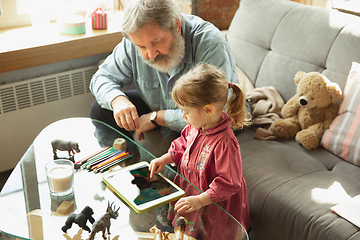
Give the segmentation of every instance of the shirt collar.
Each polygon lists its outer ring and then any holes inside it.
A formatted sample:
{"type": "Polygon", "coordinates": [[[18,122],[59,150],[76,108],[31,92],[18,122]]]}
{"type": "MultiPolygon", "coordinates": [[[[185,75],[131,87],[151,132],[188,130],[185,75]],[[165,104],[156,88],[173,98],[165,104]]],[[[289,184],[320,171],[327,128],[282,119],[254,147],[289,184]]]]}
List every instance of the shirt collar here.
{"type": "Polygon", "coordinates": [[[205,135],[214,134],[219,132],[222,131],[230,126],[231,120],[224,111],[223,113],[222,111],[222,121],[218,124],[212,128],[206,129],[205,130],[200,128],[199,131],[200,134],[205,135]]]}
{"type": "Polygon", "coordinates": [[[185,43],[185,55],[183,61],[183,62],[188,64],[192,62],[192,54],[193,56],[192,50],[191,31],[191,27],[188,21],[189,21],[186,14],[183,14],[182,27],[182,36],[184,37],[185,43]]]}

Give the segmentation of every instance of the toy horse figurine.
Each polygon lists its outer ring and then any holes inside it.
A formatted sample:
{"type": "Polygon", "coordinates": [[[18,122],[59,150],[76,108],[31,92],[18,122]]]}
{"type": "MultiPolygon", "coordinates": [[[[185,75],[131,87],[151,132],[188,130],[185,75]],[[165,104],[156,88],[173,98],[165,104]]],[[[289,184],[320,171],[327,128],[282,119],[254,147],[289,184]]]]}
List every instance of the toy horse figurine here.
{"type": "Polygon", "coordinates": [[[64,158],[70,160],[73,162],[75,162],[74,160],[74,156],[75,152],[78,153],[80,152],[79,146],[78,143],[77,143],[73,141],[67,141],[58,139],[54,139],[56,140],[51,141],[52,149],[53,147],[54,160],[59,159],[60,159],[57,155],[57,150],[64,151],[68,151],[69,158],[64,158]]]}
{"type": "Polygon", "coordinates": [[[116,210],[115,211],[115,205],[113,210],[112,208],[112,202],[111,205],[108,201],[108,206],[105,214],[100,218],[96,220],[92,227],[92,230],[90,235],[89,240],[93,240],[97,232],[102,231],[102,236],[105,240],[106,239],[105,234],[107,228],[108,235],[110,235],[110,227],[111,223],[110,220],[111,218],[116,219],[118,216],[118,209],[119,211],[120,207],[116,210]]]}
{"type": "MultiPolygon", "coordinates": [[[[175,235],[173,239],[176,240],[184,240],[184,235],[186,228],[187,222],[185,218],[183,217],[179,217],[176,221],[174,231],[175,235]]],[[[154,240],[169,240],[169,232],[162,232],[160,229],[159,230],[155,224],[150,230],[151,233],[155,233],[154,238],[154,240]]],[[[194,238],[190,238],[188,239],[192,239],[194,238]]]]}
{"type": "Polygon", "coordinates": [[[151,233],[155,233],[154,238],[154,240],[169,240],[168,235],[169,237],[169,232],[162,232],[160,229],[159,230],[155,224],[150,230],[151,233]]]}

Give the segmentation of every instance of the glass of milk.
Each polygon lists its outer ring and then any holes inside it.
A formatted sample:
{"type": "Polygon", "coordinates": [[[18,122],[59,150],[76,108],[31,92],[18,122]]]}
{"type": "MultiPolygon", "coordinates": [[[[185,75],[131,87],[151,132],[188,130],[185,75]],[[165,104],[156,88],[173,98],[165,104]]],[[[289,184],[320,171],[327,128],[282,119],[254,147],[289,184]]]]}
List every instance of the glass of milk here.
{"type": "Polygon", "coordinates": [[[50,197],[53,199],[63,199],[70,198],[74,196],[73,184],[74,178],[74,163],[69,160],[60,159],[62,160],[56,160],[49,162],[45,165],[45,170],[48,184],[50,192],[50,197]]]}

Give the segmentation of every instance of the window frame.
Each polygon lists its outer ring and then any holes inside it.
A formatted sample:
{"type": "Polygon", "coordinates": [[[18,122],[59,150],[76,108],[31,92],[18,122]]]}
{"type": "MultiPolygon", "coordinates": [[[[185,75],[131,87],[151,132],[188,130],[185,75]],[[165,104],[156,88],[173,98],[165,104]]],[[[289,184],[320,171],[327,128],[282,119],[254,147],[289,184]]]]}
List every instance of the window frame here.
{"type": "Polygon", "coordinates": [[[21,26],[30,25],[31,23],[31,17],[30,13],[20,14],[17,13],[17,5],[16,0],[0,0],[1,10],[2,15],[0,15],[0,28],[7,28],[21,26]]]}

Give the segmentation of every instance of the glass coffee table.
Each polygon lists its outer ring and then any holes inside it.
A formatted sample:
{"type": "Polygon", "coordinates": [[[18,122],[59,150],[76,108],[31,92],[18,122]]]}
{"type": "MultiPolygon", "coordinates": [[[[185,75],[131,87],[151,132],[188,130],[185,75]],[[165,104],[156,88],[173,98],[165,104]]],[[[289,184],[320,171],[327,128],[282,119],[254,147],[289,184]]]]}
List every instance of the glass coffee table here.
{"type": "MultiPolygon", "coordinates": [[[[161,226],[156,217],[158,210],[164,206],[141,213],[137,213],[108,188],[102,179],[102,174],[122,168],[144,160],[149,161],[155,157],[151,153],[111,127],[98,122],[103,130],[108,132],[107,138],[100,141],[94,136],[95,128],[91,118],[69,118],[54,123],[46,127],[36,138],[15,168],[0,193],[0,239],[33,239],[37,240],[58,239],[88,239],[90,234],[75,223],[64,233],[61,229],[64,225],[70,212],[78,214],[87,206],[91,207],[94,212],[92,216],[96,221],[105,213],[109,203],[113,203],[113,208],[119,209],[117,219],[111,219],[110,235],[106,235],[106,239],[110,240],[121,239],[154,239],[154,234],[149,231],[154,225],[161,226]],[[127,152],[132,156],[101,173],[96,173],[83,168],[76,170],[74,177],[74,196],[69,199],[56,200],[51,199],[44,169],[46,163],[53,160],[53,153],[51,141],[55,139],[71,140],[79,143],[80,152],[74,155],[74,161],[76,162],[87,157],[105,147],[105,145],[112,146],[116,138],[126,138],[127,152]],[[64,209],[58,207],[65,201],[72,204],[70,208],[64,209]],[[66,211],[58,213],[61,209],[66,211]]],[[[248,239],[247,233],[240,223],[228,213],[224,211],[228,218],[226,225],[230,227],[231,234],[235,240],[248,239]]],[[[176,239],[173,226],[159,227],[162,232],[170,231],[169,240],[176,239]]],[[[68,157],[68,151],[57,151],[58,157],[68,157]]],[[[176,171],[171,166],[166,166],[166,171],[175,175],[176,171]]],[[[95,235],[95,239],[103,239],[101,230],[95,235]]],[[[92,224],[87,220],[87,226],[91,229],[92,224]]],[[[185,236],[184,240],[192,238],[185,236]]]]}

